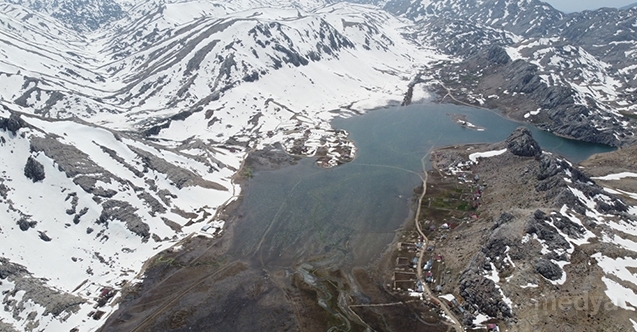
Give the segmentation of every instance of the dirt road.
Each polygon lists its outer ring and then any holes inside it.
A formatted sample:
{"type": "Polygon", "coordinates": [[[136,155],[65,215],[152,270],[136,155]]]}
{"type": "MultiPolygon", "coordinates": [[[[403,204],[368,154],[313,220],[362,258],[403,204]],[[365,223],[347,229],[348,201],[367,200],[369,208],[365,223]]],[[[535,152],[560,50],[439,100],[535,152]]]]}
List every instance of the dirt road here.
{"type": "MultiPolygon", "coordinates": [[[[417,271],[417,277],[424,287],[423,286],[424,292],[428,298],[433,298],[434,296],[431,292],[430,288],[427,286],[422,277],[422,270],[424,254],[429,243],[429,240],[424,233],[418,220],[420,215],[422,202],[426,194],[428,174],[426,168],[425,160],[430,154],[431,151],[421,159],[424,176],[420,176],[423,183],[423,191],[419,199],[414,221],[416,225],[419,235],[424,239],[422,249],[419,253],[418,264],[416,269],[417,271]]],[[[442,301],[438,301],[446,316],[452,321],[454,329],[458,332],[462,332],[463,330],[462,326],[448,306],[442,301]]]]}

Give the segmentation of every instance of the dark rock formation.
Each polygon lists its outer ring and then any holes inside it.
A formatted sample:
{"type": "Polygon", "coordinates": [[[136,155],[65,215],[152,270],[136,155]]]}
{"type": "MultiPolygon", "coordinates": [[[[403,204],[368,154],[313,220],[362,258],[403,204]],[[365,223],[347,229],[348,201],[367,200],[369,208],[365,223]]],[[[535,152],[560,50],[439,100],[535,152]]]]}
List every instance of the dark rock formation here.
{"type": "Polygon", "coordinates": [[[487,54],[487,59],[492,62],[499,65],[504,65],[510,62],[512,60],[511,59],[508,54],[504,48],[498,45],[493,45],[489,50],[487,54]]]}
{"type": "Polygon", "coordinates": [[[620,198],[606,194],[603,189],[594,183],[591,179],[576,168],[574,168],[565,160],[552,155],[543,154],[539,157],[540,161],[537,177],[540,181],[535,185],[535,189],[539,192],[545,192],[545,197],[551,202],[553,207],[560,208],[564,205],[568,206],[578,213],[584,215],[588,207],[581,202],[579,198],[575,196],[569,187],[579,190],[587,197],[595,201],[596,206],[595,208],[606,213],[620,214],[628,210],[628,205],[620,198]],[[595,199],[599,195],[607,196],[603,199],[595,199]],[[563,178],[570,178],[571,183],[567,183],[563,178]]]}
{"type": "Polygon", "coordinates": [[[543,155],[540,159],[539,172],[537,176],[537,180],[544,180],[548,178],[556,175],[563,172],[564,167],[568,166],[568,164],[559,160],[552,156],[548,155],[543,155]]]}
{"type": "Polygon", "coordinates": [[[556,264],[546,259],[541,259],[537,261],[535,267],[535,271],[539,273],[547,279],[552,280],[558,280],[563,277],[563,272],[561,268],[556,264]]]}
{"type": "Polygon", "coordinates": [[[150,228],[148,224],[144,223],[140,217],[135,213],[137,209],[127,202],[114,200],[108,200],[102,204],[103,209],[98,221],[98,223],[108,225],[108,222],[112,220],[118,220],[124,222],[130,231],[142,237],[146,241],[150,236],[150,228]]]}
{"type": "Polygon", "coordinates": [[[557,215],[552,217],[553,225],[561,231],[566,234],[570,237],[575,238],[581,238],[586,233],[586,229],[581,225],[575,223],[569,219],[557,215]]]}
{"type": "Polygon", "coordinates": [[[569,242],[560,235],[556,228],[547,223],[544,219],[538,219],[535,217],[531,217],[527,222],[525,226],[525,232],[529,234],[536,234],[539,239],[544,241],[551,250],[559,249],[563,249],[565,250],[570,248],[569,242]]]}
{"type": "Polygon", "coordinates": [[[110,174],[105,170],[94,162],[88,155],[74,146],[61,143],[55,136],[49,135],[43,138],[37,137],[32,138],[30,149],[34,152],[42,152],[48,157],[54,160],[57,164],[59,170],[65,172],[68,178],[73,178],[78,175],[85,174],[103,174],[110,178],[110,174]]]}
{"type": "Polygon", "coordinates": [[[198,175],[191,171],[172,164],[164,160],[149,152],[130,146],[128,147],[137,154],[141,159],[145,167],[159,172],[165,174],[174,185],[180,189],[190,186],[199,186],[205,188],[226,191],[229,189],[217,183],[203,179],[198,175]]]}
{"type": "Polygon", "coordinates": [[[285,152],[282,146],[278,143],[274,146],[268,146],[261,150],[254,151],[250,152],[245,161],[246,166],[253,170],[269,170],[278,169],[290,165],[296,164],[301,158],[297,156],[293,156],[285,152]]]}
{"type": "Polygon", "coordinates": [[[511,214],[507,212],[505,212],[501,214],[501,215],[495,222],[492,228],[494,230],[501,226],[514,220],[514,216],[511,214]]]}
{"type": "Polygon", "coordinates": [[[506,140],[507,148],[510,152],[514,154],[519,156],[530,157],[535,157],[541,155],[542,151],[538,143],[533,138],[531,133],[529,129],[525,127],[518,127],[506,140]]]}
{"type": "Polygon", "coordinates": [[[501,295],[495,284],[492,280],[488,279],[472,270],[467,270],[462,276],[460,282],[460,294],[464,299],[467,302],[477,306],[480,311],[492,317],[512,317],[511,309],[508,306],[502,299],[501,295]]]}
{"type": "Polygon", "coordinates": [[[50,242],[52,240],[45,232],[39,231],[39,235],[40,239],[41,239],[46,242],[50,242]]]}
{"type": "MultiPolygon", "coordinates": [[[[47,287],[43,280],[39,278],[34,278],[27,269],[23,266],[15,264],[4,258],[0,257],[0,280],[7,279],[15,284],[14,290],[5,294],[5,301],[14,296],[17,291],[24,291],[22,301],[30,300],[46,309],[42,314],[44,316],[51,314],[56,317],[65,312],[70,313],[79,311],[79,305],[86,301],[80,297],[66,293],[47,287]]],[[[17,305],[12,309],[10,302],[2,302],[6,305],[5,310],[9,310],[23,311],[26,307],[17,305]]]]}
{"type": "Polygon", "coordinates": [[[27,219],[23,217],[17,221],[17,224],[22,231],[26,231],[31,228],[34,228],[37,224],[37,222],[35,221],[30,221],[27,219]]]}
{"type": "Polygon", "coordinates": [[[165,213],[167,210],[165,206],[151,194],[147,192],[143,192],[137,195],[142,200],[152,209],[151,214],[153,216],[157,213],[165,213]]]}
{"type": "Polygon", "coordinates": [[[11,276],[26,274],[28,273],[27,269],[24,266],[16,264],[10,263],[8,259],[0,257],[0,279],[4,280],[11,276]]]}
{"type": "Polygon", "coordinates": [[[5,323],[2,321],[0,321],[0,331],[7,332],[18,332],[18,330],[14,328],[14,326],[10,324],[6,323],[5,323]]]}
{"type": "Polygon", "coordinates": [[[18,130],[26,125],[19,115],[15,114],[10,114],[12,115],[8,118],[0,118],[0,129],[3,129],[8,131],[15,135],[18,130]]]}
{"type": "Polygon", "coordinates": [[[29,157],[24,168],[24,175],[28,178],[35,182],[42,181],[45,177],[45,173],[43,165],[36,160],[36,159],[31,156],[29,157]]]}

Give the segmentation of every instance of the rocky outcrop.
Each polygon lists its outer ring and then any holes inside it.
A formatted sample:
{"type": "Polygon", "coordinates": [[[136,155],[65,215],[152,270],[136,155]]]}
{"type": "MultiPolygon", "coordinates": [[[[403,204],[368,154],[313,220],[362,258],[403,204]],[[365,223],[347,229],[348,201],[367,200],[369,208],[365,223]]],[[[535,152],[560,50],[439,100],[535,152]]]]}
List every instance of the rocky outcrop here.
{"type": "Polygon", "coordinates": [[[297,156],[293,156],[285,152],[281,144],[278,143],[274,146],[268,146],[263,149],[250,152],[245,161],[245,166],[255,170],[271,170],[278,169],[285,166],[296,164],[301,158],[297,156]]]}
{"type": "Polygon", "coordinates": [[[511,309],[503,300],[499,290],[493,280],[488,279],[478,273],[478,269],[469,269],[462,274],[460,281],[460,294],[467,303],[478,307],[480,311],[492,317],[512,317],[511,309]]]}
{"type": "Polygon", "coordinates": [[[19,129],[27,125],[23,121],[18,114],[11,114],[9,118],[0,118],[0,129],[3,129],[10,132],[15,135],[19,129]]]}
{"type": "Polygon", "coordinates": [[[506,139],[507,149],[515,155],[527,157],[535,157],[541,155],[542,151],[538,143],[533,138],[531,133],[529,129],[525,127],[519,127],[506,139]]]}
{"type": "Polygon", "coordinates": [[[535,271],[542,275],[544,278],[555,281],[561,279],[564,273],[562,269],[556,264],[546,259],[539,259],[535,265],[535,271]]]}
{"type": "MultiPolygon", "coordinates": [[[[0,280],[8,280],[15,284],[14,289],[5,295],[4,310],[11,311],[15,316],[27,309],[21,304],[25,301],[30,300],[46,309],[42,314],[44,316],[51,314],[55,317],[59,316],[63,313],[76,313],[79,309],[79,305],[85,302],[85,300],[77,296],[55,290],[47,287],[42,279],[33,277],[25,267],[11,262],[5,258],[0,257],[0,280]],[[20,302],[11,299],[19,291],[25,291],[20,302]]],[[[33,321],[36,317],[31,318],[33,321]]]]}
{"type": "Polygon", "coordinates": [[[36,152],[42,152],[48,157],[54,160],[58,164],[58,169],[66,173],[67,177],[72,178],[78,175],[85,174],[101,174],[105,175],[110,174],[104,169],[98,165],[85,153],[74,146],[62,143],[52,135],[48,135],[43,138],[34,136],[31,140],[31,151],[36,152]]]}
{"type": "Polygon", "coordinates": [[[418,32],[413,34],[412,38],[416,39],[423,38],[429,43],[436,46],[439,50],[447,54],[464,58],[468,58],[482,52],[483,49],[494,49],[494,53],[489,58],[489,53],[481,54],[487,61],[487,63],[507,63],[504,56],[494,48],[499,48],[504,51],[503,47],[491,45],[505,45],[512,44],[513,40],[505,32],[492,29],[485,29],[482,25],[471,22],[443,17],[432,17],[429,19],[418,23],[416,28],[418,32]]]}
{"type": "Polygon", "coordinates": [[[100,186],[96,186],[98,178],[91,176],[80,175],[73,179],[73,182],[81,187],[85,192],[90,193],[96,196],[110,198],[117,194],[117,191],[110,189],[105,189],[100,186]]]}
{"type": "Polygon", "coordinates": [[[519,236],[516,229],[511,225],[514,220],[514,216],[508,213],[503,213],[497,220],[493,231],[479,251],[472,259],[467,269],[462,273],[459,284],[460,294],[469,305],[469,307],[475,307],[481,312],[493,317],[509,318],[513,315],[510,307],[505,303],[500,290],[494,281],[484,276],[485,271],[490,271],[495,267],[498,271],[502,271],[513,268],[506,260],[508,254],[514,259],[520,259],[519,236]]]}
{"type": "Polygon", "coordinates": [[[37,224],[37,222],[28,220],[26,217],[21,217],[17,222],[17,224],[22,231],[26,231],[30,229],[31,228],[35,228],[35,227],[37,224]]]}
{"type": "Polygon", "coordinates": [[[160,213],[162,214],[166,212],[167,210],[165,206],[151,194],[147,192],[143,192],[139,194],[138,195],[138,199],[139,198],[145,202],[152,210],[151,215],[153,215],[153,217],[156,213],[160,213]]]}
{"type": "Polygon", "coordinates": [[[561,105],[570,105],[574,103],[572,90],[562,86],[547,86],[540,76],[539,70],[536,65],[521,60],[517,60],[506,67],[506,87],[512,92],[522,93],[531,95],[531,98],[540,106],[549,109],[554,109],[561,105]]]}
{"type": "Polygon", "coordinates": [[[488,51],[487,55],[487,59],[492,62],[498,65],[504,65],[510,62],[511,60],[510,56],[508,54],[504,48],[498,45],[493,45],[488,51]]]}
{"type": "Polygon", "coordinates": [[[45,177],[45,173],[43,165],[30,155],[24,168],[24,175],[28,178],[35,182],[42,181],[45,177]]]}
{"type": "Polygon", "coordinates": [[[38,232],[39,234],[39,238],[44,241],[47,242],[49,242],[53,240],[44,232],[40,231],[38,232]]]}
{"type": "Polygon", "coordinates": [[[139,155],[146,169],[151,169],[159,172],[165,174],[171,182],[173,182],[176,187],[180,189],[190,186],[199,186],[205,188],[227,191],[228,189],[217,183],[203,179],[192,171],[173,165],[151,153],[129,145],[130,149],[139,155]]]}
{"type": "Polygon", "coordinates": [[[10,0],[7,2],[20,4],[33,10],[47,14],[59,20],[69,27],[82,32],[96,30],[101,26],[111,21],[115,20],[124,16],[124,12],[118,3],[113,0],[85,0],[79,1],[69,0],[45,1],[21,0],[10,0]]]}
{"type": "Polygon", "coordinates": [[[536,211],[533,217],[528,220],[525,226],[525,232],[528,234],[535,234],[540,240],[544,241],[550,250],[555,250],[559,249],[566,250],[571,247],[568,241],[561,235],[559,233],[556,228],[548,224],[547,221],[551,219],[540,211],[536,211]]]}
{"type": "Polygon", "coordinates": [[[0,321],[0,331],[7,332],[18,332],[18,330],[12,325],[5,323],[1,320],[0,321]]]}
{"type": "Polygon", "coordinates": [[[98,221],[98,223],[108,225],[109,222],[113,220],[118,220],[125,223],[126,227],[132,232],[142,237],[146,242],[150,236],[150,228],[148,224],[144,223],[140,217],[135,213],[137,209],[127,202],[115,200],[108,200],[102,204],[103,209],[98,221]]]}
{"type": "Polygon", "coordinates": [[[582,192],[586,197],[593,198],[599,195],[603,195],[607,198],[595,200],[596,208],[607,213],[611,213],[620,214],[628,211],[628,205],[621,199],[617,197],[612,197],[605,194],[603,189],[597,185],[588,177],[579,170],[573,167],[565,160],[549,154],[544,154],[539,157],[540,163],[538,169],[537,177],[538,181],[535,186],[536,191],[545,193],[545,198],[550,202],[552,207],[561,208],[564,204],[570,207],[575,211],[584,215],[588,207],[581,202],[568,187],[572,187],[582,192]],[[570,183],[565,180],[565,175],[568,176],[570,183]]]}

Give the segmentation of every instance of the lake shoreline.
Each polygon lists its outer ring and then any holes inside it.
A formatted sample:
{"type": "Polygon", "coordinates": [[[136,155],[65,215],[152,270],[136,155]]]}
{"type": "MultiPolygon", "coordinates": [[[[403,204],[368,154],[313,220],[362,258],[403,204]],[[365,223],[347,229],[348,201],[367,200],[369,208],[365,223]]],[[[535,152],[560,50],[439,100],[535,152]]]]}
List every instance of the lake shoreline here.
{"type": "MultiPolygon", "coordinates": [[[[226,222],[224,231],[210,239],[208,235],[195,236],[174,252],[164,252],[151,260],[143,285],[135,292],[125,310],[146,312],[157,306],[150,319],[136,315],[115,326],[122,328],[129,326],[161,326],[187,307],[190,313],[184,320],[188,326],[201,327],[218,320],[230,330],[239,328],[221,312],[236,310],[232,315],[262,322],[243,329],[256,332],[266,326],[282,329],[303,326],[306,331],[325,331],[326,324],[380,327],[379,317],[394,317],[386,322],[398,330],[417,330],[422,322],[402,319],[405,312],[417,312],[433,331],[448,329],[442,322],[438,301],[420,302],[402,288],[415,288],[416,274],[409,270],[410,256],[416,252],[418,237],[413,234],[417,200],[414,189],[422,178],[422,159],[433,146],[465,146],[467,141],[498,142],[518,126],[490,112],[448,105],[417,106],[377,110],[355,118],[333,120],[332,127],[346,130],[359,151],[353,161],[327,170],[316,165],[316,157],[300,158],[286,154],[281,147],[249,152],[232,182],[240,188],[239,194],[219,210],[216,217],[226,222]],[[461,127],[448,114],[464,114],[473,124],[490,124],[484,132],[461,127]],[[166,291],[175,296],[147,305],[149,299],[160,298],[166,291]],[[278,309],[277,319],[270,322],[271,305],[278,309]],[[181,280],[179,287],[172,283],[177,278],[181,280]],[[181,309],[170,303],[181,303],[181,309]]],[[[546,136],[563,145],[561,139],[546,136]]],[[[583,153],[587,153],[589,145],[584,145],[583,153]]]]}

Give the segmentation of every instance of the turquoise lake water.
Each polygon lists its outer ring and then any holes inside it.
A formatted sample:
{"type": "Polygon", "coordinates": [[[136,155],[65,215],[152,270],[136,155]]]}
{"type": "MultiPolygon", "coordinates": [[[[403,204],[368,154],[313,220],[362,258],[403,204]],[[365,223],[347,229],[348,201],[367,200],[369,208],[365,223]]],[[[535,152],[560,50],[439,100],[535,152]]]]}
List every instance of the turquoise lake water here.
{"type": "MultiPolygon", "coordinates": [[[[305,262],[342,267],[367,265],[379,256],[393,239],[395,232],[410,216],[410,202],[413,197],[413,189],[420,185],[421,160],[432,147],[470,143],[491,143],[503,140],[520,124],[506,119],[493,112],[480,109],[444,104],[427,104],[376,110],[361,116],[333,120],[333,127],[347,130],[358,148],[355,161],[330,169],[316,167],[314,158],[305,158],[297,165],[273,171],[257,171],[249,182],[239,211],[242,216],[235,229],[233,256],[256,258],[264,268],[293,267],[305,262]],[[479,131],[459,126],[451,118],[450,114],[464,114],[470,122],[487,130],[479,131]]],[[[573,162],[578,162],[596,153],[612,151],[610,147],[564,139],[527,125],[543,149],[563,155],[573,162]]]]}

